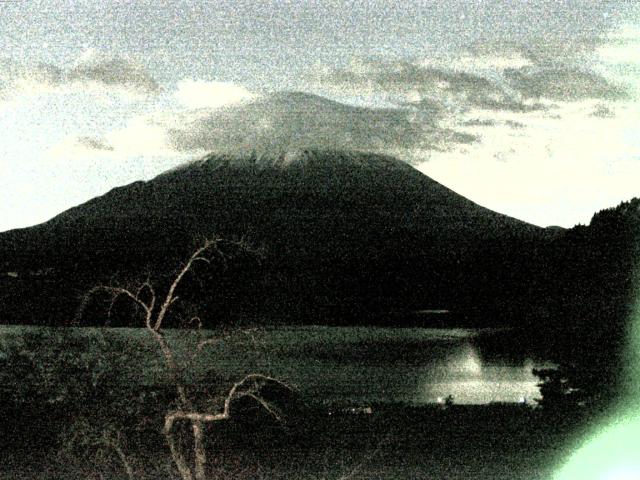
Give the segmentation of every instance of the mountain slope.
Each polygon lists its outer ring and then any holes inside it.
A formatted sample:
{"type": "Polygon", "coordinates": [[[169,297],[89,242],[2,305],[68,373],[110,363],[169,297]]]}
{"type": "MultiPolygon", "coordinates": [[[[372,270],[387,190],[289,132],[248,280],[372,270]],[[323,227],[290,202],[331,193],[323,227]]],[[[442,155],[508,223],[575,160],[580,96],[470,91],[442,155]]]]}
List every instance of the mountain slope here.
{"type": "Polygon", "coordinates": [[[544,230],[484,208],[460,196],[397,159],[379,155],[334,151],[297,150],[281,155],[212,155],[161,175],[148,182],[137,182],[117,189],[70,210],[39,226],[0,234],[0,264],[5,272],[18,272],[20,277],[4,281],[1,322],[63,322],[68,320],[80,294],[95,284],[147,271],[159,278],[173,270],[199,239],[216,235],[227,238],[247,238],[249,242],[264,249],[264,260],[259,267],[248,267],[238,274],[243,286],[231,279],[221,298],[211,299],[211,310],[225,316],[235,311],[293,321],[351,321],[390,310],[437,307],[456,310],[469,315],[508,310],[509,302],[527,293],[518,278],[526,275],[541,241],[549,234],[544,230]],[[30,298],[28,308],[22,299],[30,298]]]}

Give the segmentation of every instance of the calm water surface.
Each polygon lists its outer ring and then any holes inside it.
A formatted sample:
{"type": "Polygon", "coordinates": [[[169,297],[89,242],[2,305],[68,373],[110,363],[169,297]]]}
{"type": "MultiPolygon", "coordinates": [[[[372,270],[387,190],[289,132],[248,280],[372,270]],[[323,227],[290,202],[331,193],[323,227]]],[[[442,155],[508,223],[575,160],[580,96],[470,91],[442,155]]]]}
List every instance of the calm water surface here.
{"type": "MultiPolygon", "coordinates": [[[[477,404],[496,402],[531,402],[539,396],[536,378],[531,371],[536,365],[524,355],[507,360],[497,360],[495,353],[483,351],[480,335],[510,335],[505,331],[492,332],[456,329],[446,329],[347,327],[284,327],[256,333],[254,337],[253,367],[289,382],[305,393],[319,399],[357,403],[376,402],[405,402],[413,404],[435,403],[451,394],[456,403],[477,404]]],[[[235,359],[233,355],[226,359],[232,369],[235,359]]]]}

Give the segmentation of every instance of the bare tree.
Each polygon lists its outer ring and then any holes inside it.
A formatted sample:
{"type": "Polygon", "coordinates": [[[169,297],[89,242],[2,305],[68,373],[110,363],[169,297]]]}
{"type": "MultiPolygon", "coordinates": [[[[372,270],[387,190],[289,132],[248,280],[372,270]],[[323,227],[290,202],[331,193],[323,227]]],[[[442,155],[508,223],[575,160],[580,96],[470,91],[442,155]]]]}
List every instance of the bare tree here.
{"type": "MultiPolygon", "coordinates": [[[[182,480],[204,480],[207,461],[207,454],[204,444],[204,425],[230,419],[232,403],[241,398],[251,398],[264,408],[268,414],[277,419],[282,418],[276,407],[260,396],[261,387],[268,383],[277,383],[288,389],[289,387],[276,379],[257,373],[247,375],[231,387],[224,400],[222,411],[215,413],[197,410],[188,395],[181,368],[164,334],[163,327],[171,308],[180,299],[176,292],[187,274],[193,271],[194,266],[200,262],[210,265],[214,259],[225,262],[227,257],[220,247],[226,241],[217,238],[208,240],[190,256],[173,278],[164,297],[158,295],[150,279],[144,282],[134,289],[111,286],[96,286],[86,294],[79,312],[79,318],[90,298],[100,292],[108,292],[111,296],[110,311],[118,297],[125,297],[140,309],[144,317],[144,326],[158,346],[177,393],[177,409],[166,413],[164,421],[163,434],[167,442],[174,463],[182,480]],[[175,437],[175,424],[181,421],[190,423],[193,439],[192,454],[194,465],[190,465],[175,437]]],[[[198,354],[205,346],[215,343],[215,338],[199,339],[194,355],[198,354]]],[[[243,242],[231,242],[237,247],[244,250],[248,248],[243,242]]],[[[116,449],[118,456],[123,452],[116,449]]]]}

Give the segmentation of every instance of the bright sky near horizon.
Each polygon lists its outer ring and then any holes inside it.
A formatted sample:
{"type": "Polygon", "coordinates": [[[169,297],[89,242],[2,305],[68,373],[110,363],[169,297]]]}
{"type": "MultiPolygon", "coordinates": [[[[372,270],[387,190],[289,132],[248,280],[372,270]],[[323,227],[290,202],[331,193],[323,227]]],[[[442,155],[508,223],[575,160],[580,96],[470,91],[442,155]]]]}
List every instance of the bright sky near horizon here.
{"type": "Polygon", "coordinates": [[[640,2],[594,0],[536,1],[499,0],[266,2],[136,1],[7,1],[0,2],[0,227],[0,231],[36,224],[114,187],[154,175],[208,151],[258,148],[292,149],[309,137],[321,148],[355,148],[397,155],[452,189],[489,208],[544,226],[587,223],[595,211],[640,194],[640,2]],[[283,91],[306,92],[332,101],[306,95],[284,95],[283,91]]]}

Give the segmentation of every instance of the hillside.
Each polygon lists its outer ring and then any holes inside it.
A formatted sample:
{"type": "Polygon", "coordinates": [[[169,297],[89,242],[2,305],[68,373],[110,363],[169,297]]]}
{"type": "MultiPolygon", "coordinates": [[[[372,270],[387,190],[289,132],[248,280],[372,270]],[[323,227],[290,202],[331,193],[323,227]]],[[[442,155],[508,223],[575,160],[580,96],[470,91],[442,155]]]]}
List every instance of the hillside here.
{"type": "Polygon", "coordinates": [[[16,274],[3,280],[0,320],[4,323],[67,323],[83,292],[99,282],[110,282],[148,273],[154,278],[165,278],[201,239],[215,235],[231,239],[245,238],[265,254],[259,265],[250,262],[220,276],[219,296],[207,300],[210,312],[220,318],[235,314],[297,322],[317,321],[354,322],[390,311],[444,308],[469,316],[484,316],[497,323],[519,299],[531,293],[521,280],[535,264],[540,244],[553,233],[478,206],[395,158],[355,152],[296,150],[283,154],[211,155],[163,174],[150,181],[126,185],[65,212],[42,225],[0,234],[0,271],[16,274]]]}

